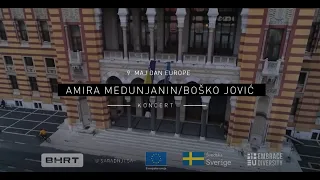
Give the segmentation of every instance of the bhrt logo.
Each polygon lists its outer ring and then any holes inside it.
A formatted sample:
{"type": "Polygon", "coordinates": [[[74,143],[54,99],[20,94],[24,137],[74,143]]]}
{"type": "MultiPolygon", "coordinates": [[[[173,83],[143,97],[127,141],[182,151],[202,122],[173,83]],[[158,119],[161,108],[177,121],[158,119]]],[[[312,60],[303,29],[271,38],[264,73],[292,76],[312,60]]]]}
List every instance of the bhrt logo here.
{"type": "Polygon", "coordinates": [[[250,166],[278,166],[282,165],[282,153],[248,153],[247,156],[247,165],[250,166]]]}
{"type": "Polygon", "coordinates": [[[41,166],[44,167],[83,167],[84,161],[83,154],[79,153],[43,153],[41,156],[41,166]]]}

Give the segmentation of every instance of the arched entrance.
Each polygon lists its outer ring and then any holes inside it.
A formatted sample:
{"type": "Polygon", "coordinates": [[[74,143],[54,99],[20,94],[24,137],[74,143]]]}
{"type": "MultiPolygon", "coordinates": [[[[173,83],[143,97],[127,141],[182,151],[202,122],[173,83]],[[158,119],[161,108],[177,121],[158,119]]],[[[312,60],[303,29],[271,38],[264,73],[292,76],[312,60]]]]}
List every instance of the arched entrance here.
{"type": "MultiPolygon", "coordinates": [[[[119,116],[126,113],[126,108],[122,106],[109,106],[111,118],[113,120],[118,119],[119,116]]],[[[126,101],[125,101],[124,97],[120,96],[109,96],[109,105],[121,105],[125,104],[126,101]]],[[[112,76],[107,79],[106,84],[122,84],[121,80],[118,77],[112,76]]]]}
{"type": "Polygon", "coordinates": [[[225,116],[227,107],[227,99],[230,97],[226,96],[212,96],[210,100],[208,111],[208,124],[221,125],[222,122],[223,124],[225,120],[225,116]]]}
{"type": "MultiPolygon", "coordinates": [[[[163,112],[162,119],[171,120],[175,120],[176,116],[176,110],[174,96],[157,96],[157,102],[163,102],[163,105],[168,104],[168,107],[164,107],[160,109],[157,111],[159,115],[158,117],[160,116],[159,112],[163,112]],[[172,107],[171,105],[172,103],[172,107]]],[[[165,80],[162,80],[157,83],[159,84],[165,84],[165,80]]],[[[171,84],[171,82],[166,83],[169,84],[171,84]]]]}
{"type": "Polygon", "coordinates": [[[270,99],[268,96],[264,96],[262,97],[258,97],[258,100],[256,108],[256,115],[254,120],[251,126],[250,133],[250,143],[254,146],[258,148],[262,144],[264,143],[268,128],[267,120],[269,111],[270,99]]]}
{"type": "MultiPolygon", "coordinates": [[[[143,98],[142,96],[132,96],[131,99],[131,114],[136,116],[140,116],[140,117],[145,115],[145,110],[142,109],[144,108],[141,108],[137,107],[137,103],[141,103],[145,101],[146,101],[147,98],[150,98],[148,96],[143,98]]],[[[132,80],[131,84],[144,84],[144,80],[141,78],[136,78],[132,80]]]]}
{"type": "MultiPolygon", "coordinates": [[[[190,106],[193,105],[202,105],[202,101],[201,96],[186,96],[186,105],[190,105],[185,107],[185,121],[195,122],[200,123],[201,121],[202,107],[200,106],[190,106]]],[[[198,83],[192,82],[186,83],[188,84],[196,84],[198,83]]]]}
{"type": "Polygon", "coordinates": [[[78,105],[79,112],[79,116],[80,122],[82,122],[83,127],[87,129],[88,128],[90,127],[91,122],[90,113],[90,109],[88,105],[87,97],[79,97],[79,107],[78,105]]]}

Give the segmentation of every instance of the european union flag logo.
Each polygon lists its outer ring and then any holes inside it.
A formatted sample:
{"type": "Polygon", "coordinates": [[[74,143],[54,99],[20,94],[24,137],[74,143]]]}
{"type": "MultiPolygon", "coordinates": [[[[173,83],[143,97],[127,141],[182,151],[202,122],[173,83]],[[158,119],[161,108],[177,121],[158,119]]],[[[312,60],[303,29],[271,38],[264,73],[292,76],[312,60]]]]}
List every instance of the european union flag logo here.
{"type": "Polygon", "coordinates": [[[166,154],[167,156],[166,152],[146,152],[146,160],[145,165],[148,166],[166,166],[167,164],[166,157],[167,159],[166,154]]]}
{"type": "Polygon", "coordinates": [[[190,166],[204,166],[204,152],[183,152],[182,157],[183,155],[183,165],[190,166]]]}

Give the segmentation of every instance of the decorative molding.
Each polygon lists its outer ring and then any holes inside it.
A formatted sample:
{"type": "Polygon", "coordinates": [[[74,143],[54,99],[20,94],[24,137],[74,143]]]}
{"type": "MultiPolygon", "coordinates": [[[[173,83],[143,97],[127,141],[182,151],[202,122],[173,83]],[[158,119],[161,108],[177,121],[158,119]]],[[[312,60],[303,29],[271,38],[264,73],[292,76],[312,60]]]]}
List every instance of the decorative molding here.
{"type": "Polygon", "coordinates": [[[25,19],[24,8],[10,8],[11,14],[14,19],[25,19]]]}
{"type": "Polygon", "coordinates": [[[207,14],[208,16],[209,23],[208,28],[209,26],[209,31],[212,30],[214,29],[212,28],[215,28],[217,16],[219,15],[218,8],[209,8],[209,10],[207,14]]]}
{"type": "Polygon", "coordinates": [[[119,8],[118,13],[120,21],[121,27],[126,27],[127,25],[127,18],[128,12],[127,8],[119,8]]]}
{"type": "Polygon", "coordinates": [[[97,30],[101,30],[102,24],[102,12],[101,8],[94,8],[95,20],[96,24],[96,28],[97,30]]]}
{"type": "Polygon", "coordinates": [[[246,33],[246,26],[247,28],[248,19],[249,9],[247,8],[243,8],[241,14],[241,31],[242,33],[246,33]]]}
{"type": "Polygon", "coordinates": [[[267,25],[292,25],[296,8],[268,8],[268,12],[267,25]]]}
{"type": "Polygon", "coordinates": [[[80,12],[79,8],[61,8],[62,12],[63,21],[66,22],[80,22],[80,12]]]}
{"type": "Polygon", "coordinates": [[[48,13],[47,8],[33,8],[34,15],[36,19],[45,20],[49,19],[48,17],[48,13]]]}
{"type": "Polygon", "coordinates": [[[177,8],[176,14],[178,25],[177,24],[178,28],[183,28],[184,26],[185,17],[187,13],[186,14],[186,9],[184,8],[177,8]]]}

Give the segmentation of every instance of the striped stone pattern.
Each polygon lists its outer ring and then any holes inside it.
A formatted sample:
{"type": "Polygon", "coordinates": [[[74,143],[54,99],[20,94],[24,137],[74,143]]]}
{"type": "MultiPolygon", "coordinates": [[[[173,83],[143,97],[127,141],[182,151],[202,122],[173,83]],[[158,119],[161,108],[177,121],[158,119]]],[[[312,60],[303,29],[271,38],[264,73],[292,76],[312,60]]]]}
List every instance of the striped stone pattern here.
{"type": "MultiPolygon", "coordinates": [[[[255,78],[258,67],[260,61],[260,57],[261,51],[264,32],[264,28],[261,25],[265,23],[267,9],[249,8],[248,21],[246,32],[241,35],[239,51],[238,60],[238,65],[241,69],[240,70],[240,83],[249,84],[255,83],[255,78]]],[[[254,118],[254,113],[255,107],[256,97],[238,97],[236,105],[235,111],[231,112],[229,127],[228,136],[228,143],[234,145],[242,143],[242,141],[248,139],[251,122],[254,118]]]]}
{"type": "MultiPolygon", "coordinates": [[[[319,129],[320,126],[315,124],[316,115],[320,110],[319,103],[320,105],[320,64],[319,66],[320,60],[320,48],[318,47],[317,51],[313,53],[311,59],[303,59],[302,70],[308,72],[307,82],[304,93],[303,98],[300,98],[300,103],[298,107],[297,113],[296,124],[295,124],[298,131],[305,131],[309,132],[313,129],[319,129]]],[[[308,30],[308,24],[310,24],[314,18],[314,9],[303,9],[299,15],[300,19],[301,18],[299,27],[300,31],[298,35],[305,43],[309,37],[308,30]]]]}
{"type": "Polygon", "coordinates": [[[310,9],[296,8],[293,24],[291,28],[292,30],[289,37],[287,51],[284,60],[284,64],[282,82],[278,96],[274,97],[272,103],[272,107],[270,116],[269,121],[269,127],[267,137],[267,142],[270,143],[270,149],[275,151],[281,149],[283,140],[288,122],[292,105],[293,100],[295,96],[295,92],[297,85],[298,80],[302,65],[309,34],[311,25],[313,20],[313,15],[316,9],[310,9]]]}
{"type": "MultiPolygon", "coordinates": [[[[51,38],[53,42],[55,45],[55,49],[57,56],[57,64],[56,64],[58,76],[58,82],[61,83],[72,83],[70,76],[68,53],[67,38],[67,36],[64,29],[64,24],[63,22],[61,8],[48,8],[49,16],[52,26],[51,30],[52,32],[51,38]]],[[[77,101],[78,103],[78,97],[61,97],[61,99],[66,107],[67,112],[67,116],[70,122],[75,123],[78,118],[79,120],[77,101]]]]}
{"type": "Polygon", "coordinates": [[[29,47],[21,47],[14,25],[13,17],[11,15],[10,8],[3,8],[2,11],[4,17],[3,22],[5,26],[8,39],[9,47],[1,47],[0,50],[1,58],[5,55],[12,56],[16,72],[17,81],[19,86],[20,94],[19,96],[13,94],[11,84],[5,72],[5,68],[3,63],[1,63],[0,68],[1,87],[0,90],[1,95],[6,99],[22,99],[26,102],[37,101],[42,101],[43,103],[52,104],[52,95],[50,86],[49,81],[46,77],[45,63],[44,58],[49,57],[56,58],[56,51],[52,48],[42,48],[37,29],[37,25],[36,21],[34,17],[32,8],[24,8],[25,19],[25,23],[27,28],[29,40],[29,47]],[[27,56],[32,57],[36,71],[37,81],[39,89],[40,97],[32,97],[31,87],[30,87],[28,78],[26,74],[25,69],[23,57],[27,56]]]}
{"type": "MultiPolygon", "coordinates": [[[[80,16],[82,21],[82,25],[83,29],[82,28],[84,39],[84,50],[86,53],[86,60],[88,69],[89,83],[100,84],[101,82],[100,69],[100,65],[99,60],[103,58],[103,45],[102,30],[97,29],[95,19],[94,8],[84,8],[80,10],[80,16]]],[[[110,113],[107,104],[109,99],[105,96],[106,97],[88,97],[88,103],[90,110],[91,115],[91,119],[95,121],[98,128],[110,128],[110,113]]]]}

